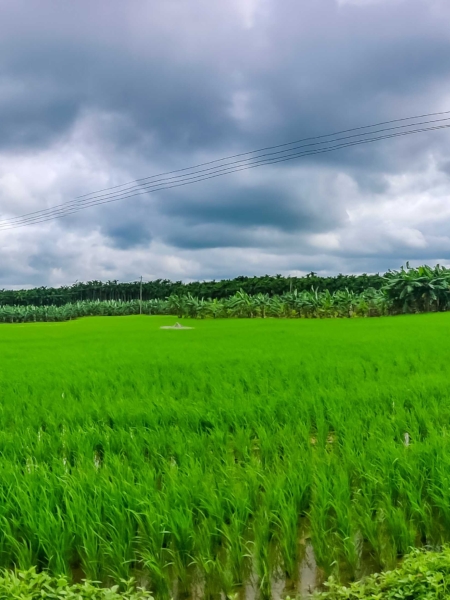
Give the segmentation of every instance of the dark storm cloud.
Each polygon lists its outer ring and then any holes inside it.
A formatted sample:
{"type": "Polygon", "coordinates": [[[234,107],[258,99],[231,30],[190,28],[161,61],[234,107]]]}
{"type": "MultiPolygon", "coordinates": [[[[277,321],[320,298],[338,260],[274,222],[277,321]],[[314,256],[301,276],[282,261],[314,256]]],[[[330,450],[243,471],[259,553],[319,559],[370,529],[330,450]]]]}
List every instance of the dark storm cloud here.
{"type": "Polygon", "coordinates": [[[61,256],[61,252],[55,252],[51,245],[43,246],[42,245],[37,253],[33,253],[29,256],[28,265],[38,275],[42,270],[49,271],[55,268],[66,268],[70,265],[70,261],[75,257],[70,255],[61,256]]]}
{"type": "MultiPolygon", "coordinates": [[[[78,113],[78,107],[76,101],[68,95],[48,89],[39,81],[28,81],[24,84],[23,89],[13,90],[8,94],[5,90],[8,86],[8,81],[0,81],[0,148],[17,148],[30,149],[52,142],[55,138],[64,133],[73,125],[78,113]],[[3,87],[3,99],[1,93],[3,87]]],[[[15,87],[15,82],[11,82],[11,87],[15,87]]]]}
{"type": "Polygon", "coordinates": [[[445,161],[441,163],[439,167],[441,171],[445,173],[450,176],[450,161],[445,161]]]}
{"type": "Polygon", "coordinates": [[[128,222],[130,223],[117,224],[105,229],[104,232],[106,236],[112,240],[114,246],[121,249],[129,249],[149,244],[152,238],[151,234],[147,226],[139,222],[128,222]]]}
{"type": "Polygon", "coordinates": [[[214,194],[197,202],[196,198],[181,197],[178,202],[172,199],[162,204],[161,211],[165,214],[170,216],[183,217],[188,226],[203,223],[222,223],[251,227],[266,226],[287,231],[293,231],[301,229],[310,229],[315,230],[319,224],[320,216],[307,211],[303,205],[301,198],[293,199],[286,198],[280,191],[266,189],[261,186],[242,192],[226,186],[227,189],[219,194],[214,194]]]}
{"type": "Polygon", "coordinates": [[[164,235],[164,241],[168,244],[177,248],[191,250],[195,250],[217,248],[229,248],[233,247],[246,248],[251,247],[254,243],[254,239],[252,235],[248,230],[236,227],[230,227],[221,223],[219,226],[209,224],[187,225],[183,223],[173,224],[173,226],[164,235]]]}
{"type": "Polygon", "coordinates": [[[171,218],[178,223],[178,228],[168,228],[162,239],[180,248],[199,248],[255,245],[259,242],[253,233],[259,229],[290,233],[299,232],[321,232],[346,220],[346,214],[338,204],[328,205],[328,196],[320,197],[310,191],[302,190],[301,182],[292,182],[288,185],[275,185],[271,182],[239,185],[233,182],[225,181],[212,186],[196,188],[195,195],[191,192],[165,193],[158,204],[160,213],[171,218]]]}
{"type": "MultiPolygon", "coordinates": [[[[192,40],[182,25],[166,26],[171,14],[155,3],[149,13],[140,2],[130,1],[126,10],[119,2],[93,4],[81,1],[76,12],[61,3],[42,2],[36,25],[21,22],[30,5],[19,1],[14,9],[5,6],[1,46],[4,58],[1,63],[3,94],[0,145],[46,142],[57,133],[69,129],[80,112],[90,110],[108,111],[128,118],[129,131],[119,128],[116,143],[140,144],[148,135],[154,140],[147,151],[168,153],[220,148],[232,143],[251,148],[254,144],[329,131],[392,116],[393,108],[413,110],[423,102],[423,92],[443,82],[450,73],[450,39],[447,31],[423,1],[391,2],[366,8],[345,6],[338,8],[333,0],[290,1],[281,6],[269,3],[270,22],[262,32],[258,27],[243,32],[236,17],[228,16],[216,31],[209,30],[208,22],[215,14],[209,8],[204,15],[204,27],[194,22],[196,10],[187,15],[198,39],[192,40]],[[233,94],[247,94],[248,115],[240,120],[232,116],[233,94]],[[157,30],[163,21],[168,36],[157,30]],[[17,44],[17,35],[23,33],[22,44],[17,44]],[[144,32],[136,21],[142,16],[144,32]]],[[[361,150],[354,161],[355,151],[345,151],[307,160],[318,162],[352,162],[374,156],[372,150],[361,150]]],[[[182,13],[181,2],[172,4],[182,13]]]]}
{"type": "MultiPolygon", "coordinates": [[[[82,192],[256,148],[408,115],[450,108],[450,5],[444,0],[380,0],[369,3],[331,0],[241,0],[211,3],[206,0],[156,2],[140,0],[58,3],[42,0],[38,6],[21,0],[12,3],[0,0],[0,156],[0,210],[14,215],[64,201],[82,192]],[[38,165],[54,165],[44,179],[38,165]]],[[[172,269],[185,278],[208,272],[207,249],[224,250],[215,263],[218,272],[260,269],[270,251],[278,258],[286,251],[294,258],[282,264],[288,269],[303,264],[316,271],[311,256],[322,269],[339,270],[338,264],[363,271],[375,252],[382,265],[409,257],[447,257],[446,227],[449,215],[420,226],[425,204],[417,201],[418,211],[404,231],[392,224],[401,219],[393,202],[383,213],[376,229],[367,225],[371,205],[433,189],[436,196],[447,197],[449,132],[435,132],[346,149],[252,171],[246,178],[235,176],[93,209],[58,222],[52,230],[57,245],[70,233],[72,250],[64,255],[39,241],[39,228],[33,230],[29,248],[14,238],[9,251],[17,263],[23,262],[23,278],[55,271],[63,279],[78,273],[79,263],[110,272],[116,263],[119,277],[147,250],[157,252],[162,269],[172,269]],[[244,248],[250,267],[226,260],[231,248],[244,248]],[[87,255],[77,263],[74,248],[87,255]],[[432,231],[439,231],[440,241],[432,238],[432,231]],[[429,187],[420,183],[421,172],[429,187]]]]}
{"type": "MultiPolygon", "coordinates": [[[[0,63],[0,105],[2,109],[0,145],[11,146],[48,143],[57,134],[69,129],[80,112],[92,110],[111,112],[128,120],[129,130],[110,131],[116,143],[137,143],[150,134],[160,146],[174,145],[176,150],[190,150],[223,138],[225,132],[233,128],[233,120],[227,113],[229,100],[227,92],[231,87],[230,76],[225,73],[221,78],[214,60],[209,62],[183,60],[172,47],[178,34],[175,30],[165,39],[158,39],[157,29],[136,44],[135,28],[130,22],[139,18],[142,3],[131,2],[124,16],[119,2],[103,4],[103,10],[94,10],[91,3],[80,2],[76,15],[65,6],[43,1],[40,15],[36,15],[43,35],[21,19],[30,7],[18,1],[16,8],[5,8],[6,18],[0,26],[3,59],[0,63]],[[24,43],[17,45],[17,32],[11,35],[11,27],[22,30],[24,43]]],[[[146,15],[151,32],[153,13],[146,15]]],[[[153,14],[160,10],[155,6],[153,14]]]]}

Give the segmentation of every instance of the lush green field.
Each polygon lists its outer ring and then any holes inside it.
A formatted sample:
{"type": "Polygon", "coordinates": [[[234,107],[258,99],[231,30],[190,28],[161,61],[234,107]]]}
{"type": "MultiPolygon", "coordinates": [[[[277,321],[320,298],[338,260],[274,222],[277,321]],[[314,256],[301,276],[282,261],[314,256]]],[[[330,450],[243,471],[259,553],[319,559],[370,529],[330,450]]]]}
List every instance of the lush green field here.
{"type": "Polygon", "coordinates": [[[450,315],[445,313],[391,318],[335,320],[192,320],[193,330],[169,331],[158,328],[175,320],[170,317],[89,318],[71,322],[0,326],[0,566],[37,567],[107,581],[143,571],[157,595],[168,594],[175,582],[179,591],[200,580],[209,592],[232,589],[253,574],[267,595],[274,572],[295,580],[306,541],[310,537],[318,564],[327,572],[338,570],[347,577],[360,572],[360,552],[371,553],[380,566],[389,567],[412,545],[437,544],[450,540],[450,315]]]}

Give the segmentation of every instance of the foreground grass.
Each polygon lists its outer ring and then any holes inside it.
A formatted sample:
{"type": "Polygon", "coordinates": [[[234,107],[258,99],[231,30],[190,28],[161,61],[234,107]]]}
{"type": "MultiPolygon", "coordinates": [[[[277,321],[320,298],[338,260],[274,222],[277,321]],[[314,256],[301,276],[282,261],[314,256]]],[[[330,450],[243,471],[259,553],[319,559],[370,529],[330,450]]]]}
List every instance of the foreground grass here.
{"type": "Polygon", "coordinates": [[[34,566],[71,577],[74,572],[108,584],[141,572],[157,596],[172,595],[174,582],[180,593],[198,581],[208,593],[231,592],[255,570],[262,593],[268,596],[273,575],[296,579],[306,537],[311,539],[317,561],[324,573],[350,578],[359,576],[361,548],[370,553],[380,567],[389,568],[412,546],[450,542],[450,471],[449,314],[436,314],[384,319],[333,321],[187,321],[196,328],[188,331],[160,331],[159,326],[173,323],[173,318],[155,317],[94,318],[59,324],[4,325],[0,327],[0,566],[27,569],[34,566]]]}

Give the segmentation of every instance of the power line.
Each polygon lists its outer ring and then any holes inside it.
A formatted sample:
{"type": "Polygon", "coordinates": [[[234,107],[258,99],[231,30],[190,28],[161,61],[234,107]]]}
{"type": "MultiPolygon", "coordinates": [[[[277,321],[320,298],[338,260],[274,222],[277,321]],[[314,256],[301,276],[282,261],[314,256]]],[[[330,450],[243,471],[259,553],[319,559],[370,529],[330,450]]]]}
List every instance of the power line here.
{"type": "Polygon", "coordinates": [[[76,197],[81,198],[105,191],[121,187],[154,178],[198,168],[227,160],[256,153],[296,144],[306,141],[315,140],[351,132],[380,126],[415,119],[427,118],[433,116],[438,116],[446,114],[450,114],[450,111],[437,112],[391,120],[364,126],[342,130],[333,133],[316,136],[308,137],[285,143],[266,147],[251,151],[232,155],[219,159],[198,164],[191,167],[169,171],[152,176],[138,179],[122,184],[95,191],[91,193],[76,197]]]}
{"type": "MultiPolygon", "coordinates": [[[[410,130],[391,133],[383,135],[356,140],[351,138],[377,134],[402,128],[448,121],[450,117],[405,125],[373,131],[295,147],[280,151],[252,157],[225,164],[218,164],[214,167],[200,171],[186,172],[190,169],[183,169],[184,174],[166,178],[132,188],[100,195],[93,196],[96,192],[86,195],[84,200],[75,200],[50,208],[29,213],[0,222],[0,229],[6,230],[40,223],[70,215],[89,207],[108,203],[145,194],[183,186],[224,175],[254,168],[265,165],[283,162],[297,158],[330,152],[340,149],[396,137],[449,128],[450,124],[437,125],[410,130]],[[294,151],[307,147],[334,143],[342,140],[345,143],[299,152],[294,151]],[[278,156],[286,151],[291,154],[278,156]]],[[[372,125],[344,131],[342,133],[375,127],[378,125],[372,125]]],[[[420,117],[410,117],[403,119],[394,120],[383,124],[409,120],[420,117]]],[[[268,149],[295,144],[296,142],[284,144],[265,148],[268,149]]],[[[334,136],[338,134],[329,134],[325,136],[304,139],[317,139],[334,136]]],[[[234,157],[227,157],[206,164],[217,163],[234,157]]],[[[442,113],[431,113],[427,116],[442,114],[450,114],[450,110],[442,113]]],[[[130,184],[124,184],[113,188],[107,188],[103,191],[114,189],[130,184]]],[[[190,167],[191,171],[197,167],[190,167]]],[[[258,150],[251,153],[262,152],[258,150]]]]}
{"type": "Polygon", "coordinates": [[[51,214],[41,215],[26,218],[18,217],[15,219],[23,219],[15,223],[6,222],[0,223],[0,229],[6,230],[44,222],[64,217],[81,211],[89,207],[105,204],[140,195],[183,186],[228,174],[250,169],[269,164],[273,164],[287,161],[295,158],[330,152],[335,150],[373,142],[385,139],[415,134],[422,132],[449,128],[450,124],[444,125],[403,132],[399,132],[392,134],[361,140],[321,149],[305,152],[291,154],[286,157],[274,159],[268,159],[260,161],[255,161],[249,165],[239,168],[223,169],[207,176],[191,177],[187,177],[177,182],[170,185],[161,186],[160,184],[153,184],[158,187],[145,188],[130,194],[103,200],[88,201],[83,206],[63,207],[54,210],[51,214]]]}
{"type": "Polygon", "coordinates": [[[263,165],[284,162],[295,158],[328,152],[339,149],[395,137],[410,135],[422,132],[449,128],[450,124],[425,128],[381,136],[374,138],[360,140],[316,150],[291,154],[282,158],[258,160],[239,168],[232,168],[218,169],[212,174],[200,176],[186,177],[170,185],[153,184],[142,188],[136,188],[140,190],[130,194],[121,195],[104,200],[87,200],[83,206],[62,207],[51,209],[51,213],[43,214],[40,213],[35,216],[26,217],[26,215],[0,223],[0,229],[9,229],[42,222],[70,215],[89,207],[108,203],[144,194],[182,186],[227,174],[258,167],[263,165]]]}
{"type": "MultiPolygon", "coordinates": [[[[163,178],[144,185],[134,186],[130,188],[115,192],[110,192],[106,194],[92,195],[96,192],[86,195],[85,200],[76,199],[48,209],[44,209],[25,214],[20,217],[16,217],[8,220],[8,224],[25,217],[33,215],[43,215],[50,214],[59,207],[62,209],[69,206],[74,207],[83,206],[94,199],[119,198],[131,192],[145,190],[155,186],[182,180],[185,181],[189,178],[208,172],[212,173],[216,172],[220,169],[246,164],[250,165],[255,163],[256,159],[277,155],[302,148],[328,143],[347,140],[356,137],[365,136],[369,133],[360,133],[326,141],[321,141],[302,145],[291,148],[268,153],[216,166],[179,175],[163,178]]],[[[415,123],[382,129],[370,132],[371,135],[403,128],[421,125],[438,123],[444,121],[449,121],[450,117],[447,118],[415,123]]]]}
{"type": "MultiPolygon", "coordinates": [[[[450,117],[417,123],[411,123],[364,133],[360,133],[331,140],[320,141],[291,148],[250,157],[229,163],[222,164],[205,169],[194,171],[198,167],[193,167],[180,170],[177,172],[183,171],[185,174],[157,179],[144,185],[140,184],[131,188],[105,194],[98,195],[102,190],[98,192],[94,192],[70,201],[49,208],[31,212],[23,215],[6,220],[7,224],[12,224],[17,221],[21,221],[26,217],[35,215],[38,216],[45,216],[50,215],[54,212],[68,208],[83,206],[87,203],[99,198],[114,197],[120,198],[125,194],[137,190],[146,190],[148,186],[153,187],[158,184],[165,184],[171,181],[182,179],[206,172],[214,172],[225,167],[243,164],[251,164],[255,161],[264,157],[276,155],[306,147],[346,140],[356,137],[371,135],[403,128],[436,123],[450,120],[450,117]]],[[[306,138],[302,141],[315,139],[317,140],[338,135],[338,133],[319,136],[312,138],[306,138]]],[[[361,127],[352,130],[347,130],[341,133],[376,127],[377,125],[361,127]]],[[[268,149],[295,144],[298,142],[290,142],[281,145],[265,148],[268,149]]],[[[222,162],[232,157],[221,159],[204,164],[209,164],[222,162]]],[[[129,184],[123,184],[120,186],[115,186],[112,188],[106,188],[102,191],[112,190],[129,184]]],[[[415,117],[410,117],[385,123],[410,120],[415,117]]],[[[240,156],[263,151],[258,150],[234,156],[240,156]]],[[[150,179],[163,176],[154,176],[144,179],[150,179]]],[[[450,114],[449,111],[441,114],[450,114]]],[[[143,179],[135,181],[145,181],[143,179]]],[[[0,220],[0,227],[2,223],[0,220]]]]}

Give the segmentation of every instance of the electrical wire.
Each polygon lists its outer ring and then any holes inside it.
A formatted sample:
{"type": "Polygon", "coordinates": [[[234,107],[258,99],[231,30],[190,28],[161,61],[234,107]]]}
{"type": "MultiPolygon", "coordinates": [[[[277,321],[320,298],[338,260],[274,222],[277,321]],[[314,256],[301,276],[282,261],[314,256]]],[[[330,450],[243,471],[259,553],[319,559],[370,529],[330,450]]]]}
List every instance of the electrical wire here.
{"type": "MultiPolygon", "coordinates": [[[[420,125],[426,125],[450,120],[450,116],[446,118],[404,125],[334,139],[307,144],[279,151],[251,157],[230,163],[222,164],[200,171],[192,171],[198,167],[219,162],[240,156],[252,154],[266,150],[296,144],[292,142],[212,161],[186,169],[166,173],[162,175],[184,171],[183,174],[165,178],[127,189],[94,196],[95,192],[72,201],[53,207],[11,218],[0,222],[0,230],[6,230],[40,223],[64,217],[91,207],[141,195],[174,188],[265,165],[283,162],[297,158],[330,152],[340,149],[373,142],[380,140],[449,128],[450,124],[441,125],[391,133],[379,136],[356,140],[352,138],[377,134],[398,129],[420,125]],[[303,148],[334,143],[340,141],[346,142],[337,145],[298,152],[291,152],[303,148]],[[278,156],[287,152],[291,154],[278,156]]],[[[352,131],[356,131],[384,124],[409,120],[421,117],[411,117],[391,121],[370,126],[366,126],[331,134],[309,138],[300,141],[325,138],[352,131]]],[[[111,188],[106,188],[98,192],[113,190],[128,185],[132,182],[111,188]]],[[[443,114],[450,114],[450,110],[442,113],[431,113],[423,116],[429,116],[443,114]]],[[[145,178],[137,181],[144,181],[152,178],[145,178]]]]}
{"type": "Polygon", "coordinates": [[[426,118],[433,116],[438,116],[446,114],[450,114],[450,111],[437,112],[380,122],[370,125],[362,126],[338,131],[333,133],[303,138],[290,142],[266,147],[251,151],[232,155],[219,159],[198,164],[191,167],[169,171],[155,175],[130,181],[122,184],[106,188],[87,194],[76,197],[81,198],[105,191],[121,187],[154,178],[198,168],[204,166],[247,155],[296,144],[301,142],[321,139],[347,133],[394,123],[399,122],[403,122],[408,120],[426,118]]]}
{"type": "MultiPolygon", "coordinates": [[[[188,168],[181,171],[192,171],[182,174],[157,180],[153,182],[114,192],[110,192],[106,194],[94,195],[100,192],[93,192],[82,197],[45,209],[38,210],[16,217],[6,220],[10,225],[27,217],[33,215],[46,216],[66,207],[75,207],[82,206],[86,203],[98,198],[115,197],[119,198],[125,194],[133,191],[145,189],[164,183],[189,177],[206,172],[214,172],[225,167],[244,164],[251,164],[257,159],[293,151],[303,147],[314,146],[359,137],[363,135],[374,135],[382,132],[420,125],[442,122],[450,120],[450,116],[446,118],[398,126],[365,133],[360,133],[340,138],[336,138],[332,140],[322,141],[286,149],[281,151],[268,153],[220,165],[199,171],[194,171],[195,167],[188,168]]],[[[115,186],[112,188],[107,188],[103,191],[111,190],[128,184],[122,184],[122,186],[115,186]]],[[[317,138],[308,138],[311,139],[319,139],[327,136],[317,136],[317,138]]],[[[219,159],[213,162],[228,160],[228,159],[219,159]]],[[[338,134],[329,134],[328,137],[332,136],[338,134]]],[[[376,125],[364,127],[374,127],[376,125]]],[[[283,145],[293,144],[293,142],[283,145]]],[[[358,130],[363,128],[355,128],[358,130]]],[[[403,121],[407,119],[400,119],[403,121]]]]}
{"type": "MultiPolygon", "coordinates": [[[[352,138],[369,135],[366,133],[359,133],[349,136],[341,137],[326,141],[322,141],[305,144],[282,150],[261,154],[257,156],[239,160],[195,171],[181,175],[176,175],[157,180],[143,185],[135,186],[116,192],[110,192],[106,194],[93,195],[97,193],[97,191],[85,196],[86,200],[75,200],[65,203],[59,206],[77,205],[95,199],[111,197],[117,197],[130,192],[147,188],[147,186],[153,186],[175,181],[188,176],[195,176],[201,173],[213,172],[226,167],[248,164],[253,164],[254,160],[281,154],[302,148],[340,141],[344,141],[352,138]]],[[[447,118],[421,122],[382,129],[368,133],[371,135],[403,128],[421,125],[439,123],[443,121],[449,121],[450,117],[447,118]]],[[[44,210],[35,212],[43,213],[51,209],[44,210]]],[[[27,213],[31,215],[36,213],[27,213]]]]}
{"type": "MultiPolygon", "coordinates": [[[[416,130],[387,135],[341,144],[323,149],[305,152],[291,154],[286,157],[274,159],[267,159],[254,162],[241,168],[228,168],[216,171],[213,175],[203,176],[187,177],[174,183],[176,184],[162,186],[159,184],[152,184],[152,186],[136,192],[132,194],[123,195],[105,200],[90,201],[79,207],[70,207],[70,210],[64,207],[52,211],[50,215],[46,214],[44,219],[39,215],[13,223],[13,226],[19,226],[65,216],[81,210],[90,206],[108,203],[122,199],[136,196],[142,194],[181,186],[226,174],[244,170],[267,164],[272,164],[289,160],[302,156],[308,156],[313,154],[317,154],[355,145],[367,143],[389,138],[413,134],[425,131],[448,128],[450,124],[435,127],[418,129],[416,130]]],[[[0,227],[10,226],[10,222],[0,224],[0,227]]]]}
{"type": "Polygon", "coordinates": [[[261,161],[257,161],[252,164],[239,168],[235,168],[216,171],[213,175],[186,178],[171,185],[160,186],[149,188],[126,195],[105,200],[97,200],[85,203],[83,206],[57,209],[53,213],[49,215],[30,217],[19,222],[11,224],[7,221],[0,224],[0,230],[12,229],[60,218],[76,213],[89,207],[105,204],[140,195],[187,185],[227,174],[246,170],[268,164],[273,164],[290,160],[300,157],[324,153],[347,147],[373,142],[394,137],[409,135],[426,131],[430,131],[449,128],[450,124],[427,128],[381,136],[364,140],[355,141],[348,143],[317,150],[293,154],[283,158],[271,159],[261,161]]]}

